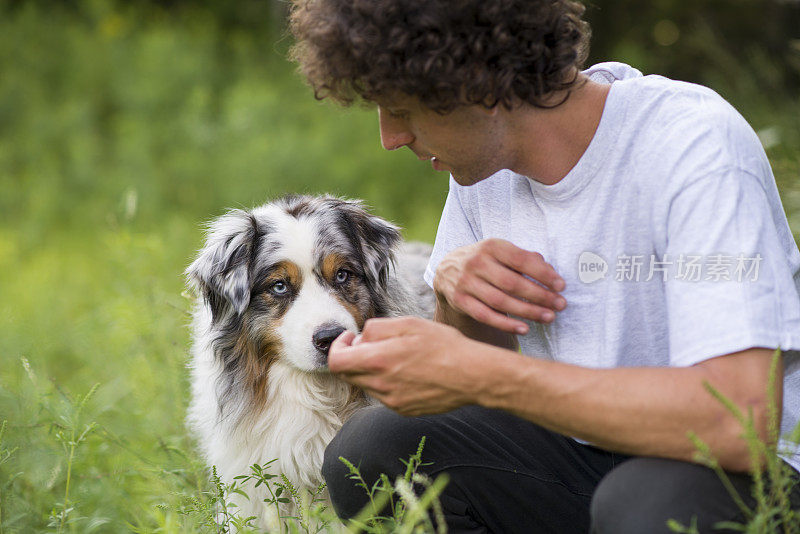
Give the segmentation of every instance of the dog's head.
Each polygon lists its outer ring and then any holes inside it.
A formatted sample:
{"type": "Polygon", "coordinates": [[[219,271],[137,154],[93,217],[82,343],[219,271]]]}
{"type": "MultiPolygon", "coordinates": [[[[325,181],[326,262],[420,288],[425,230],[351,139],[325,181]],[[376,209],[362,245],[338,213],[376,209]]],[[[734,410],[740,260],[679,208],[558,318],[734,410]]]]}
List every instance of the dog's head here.
{"type": "Polygon", "coordinates": [[[213,221],[208,229],[206,243],[186,272],[189,282],[200,294],[210,310],[215,352],[221,359],[231,387],[241,379],[257,390],[264,387],[269,365],[278,357],[299,371],[314,372],[325,369],[330,343],[345,329],[359,331],[368,318],[385,314],[388,302],[387,285],[395,247],[401,238],[397,227],[368,213],[360,202],[330,197],[291,196],[248,211],[234,210],[213,221]]]}

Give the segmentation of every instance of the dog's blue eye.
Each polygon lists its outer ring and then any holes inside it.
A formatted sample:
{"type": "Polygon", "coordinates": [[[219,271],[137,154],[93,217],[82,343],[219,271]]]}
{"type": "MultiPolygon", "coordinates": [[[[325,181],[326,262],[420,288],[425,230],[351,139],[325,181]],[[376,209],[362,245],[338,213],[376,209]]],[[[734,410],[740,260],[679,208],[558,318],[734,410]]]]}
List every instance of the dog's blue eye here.
{"type": "Polygon", "coordinates": [[[335,279],[336,284],[344,284],[349,280],[351,275],[350,271],[343,269],[341,269],[336,272],[335,279]]]}
{"type": "Polygon", "coordinates": [[[285,281],[281,280],[272,284],[269,288],[270,292],[276,295],[284,295],[290,290],[288,285],[285,281]]]}

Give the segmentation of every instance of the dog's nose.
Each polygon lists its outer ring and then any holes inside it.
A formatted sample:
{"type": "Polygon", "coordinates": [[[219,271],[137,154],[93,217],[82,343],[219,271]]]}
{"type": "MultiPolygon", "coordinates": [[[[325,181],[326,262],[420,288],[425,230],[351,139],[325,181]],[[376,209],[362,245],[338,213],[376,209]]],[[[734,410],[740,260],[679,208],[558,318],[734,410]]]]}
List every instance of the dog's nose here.
{"type": "Polygon", "coordinates": [[[312,341],[315,347],[321,352],[327,355],[332,342],[346,329],[338,325],[323,325],[312,335],[312,341]]]}

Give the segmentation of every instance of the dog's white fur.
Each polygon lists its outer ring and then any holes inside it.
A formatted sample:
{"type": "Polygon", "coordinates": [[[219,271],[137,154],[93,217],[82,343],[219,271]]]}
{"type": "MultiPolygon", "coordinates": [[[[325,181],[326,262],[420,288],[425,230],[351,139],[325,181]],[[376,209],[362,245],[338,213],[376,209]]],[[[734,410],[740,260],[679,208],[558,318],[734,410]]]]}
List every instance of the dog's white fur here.
{"type": "MultiPolygon", "coordinates": [[[[187,420],[209,465],[215,465],[223,481],[230,483],[236,475],[249,474],[249,466],[277,459],[269,471],[274,474],[282,473],[302,491],[316,488],[322,483],[321,470],[324,450],[349,416],[370,401],[325,369],[325,357],[311,340],[321,326],[333,324],[356,332],[372,312],[381,315],[432,315],[432,294],[421,278],[430,248],[425,246],[402,247],[396,227],[366,213],[358,202],[326,197],[294,197],[273,202],[252,210],[231,212],[210,224],[205,245],[187,272],[188,280],[200,295],[194,314],[191,371],[192,397],[187,420]],[[285,286],[269,286],[270,298],[285,307],[279,318],[267,307],[254,305],[260,268],[280,262],[292,265],[300,287],[293,287],[291,303],[274,294],[285,286]],[[258,354],[258,358],[269,358],[262,396],[243,387],[253,377],[246,374],[264,372],[264,366],[247,366],[231,357],[233,339],[247,339],[265,335],[276,354],[258,354]],[[360,274],[360,286],[352,286],[361,296],[357,304],[347,301],[343,287],[330,284],[319,271],[324,255],[334,253],[360,274]],[[373,309],[363,314],[358,307],[373,309]],[[396,268],[392,265],[397,247],[396,268]]],[[[275,520],[257,492],[247,487],[251,500],[237,499],[241,517],[257,516],[260,527],[274,526],[275,520]]]]}

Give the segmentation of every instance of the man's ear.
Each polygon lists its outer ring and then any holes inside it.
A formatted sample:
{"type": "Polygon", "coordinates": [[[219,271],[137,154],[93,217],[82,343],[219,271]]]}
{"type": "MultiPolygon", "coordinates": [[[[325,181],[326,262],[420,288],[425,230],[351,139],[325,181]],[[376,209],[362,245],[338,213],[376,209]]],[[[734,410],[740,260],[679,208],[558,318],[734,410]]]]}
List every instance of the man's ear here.
{"type": "Polygon", "coordinates": [[[189,285],[198,290],[211,307],[214,321],[218,319],[225,311],[231,309],[237,314],[242,314],[249,304],[251,287],[250,266],[255,249],[259,226],[251,213],[240,210],[234,210],[211,222],[207,231],[205,246],[199,251],[198,256],[185,272],[189,285]]]}

